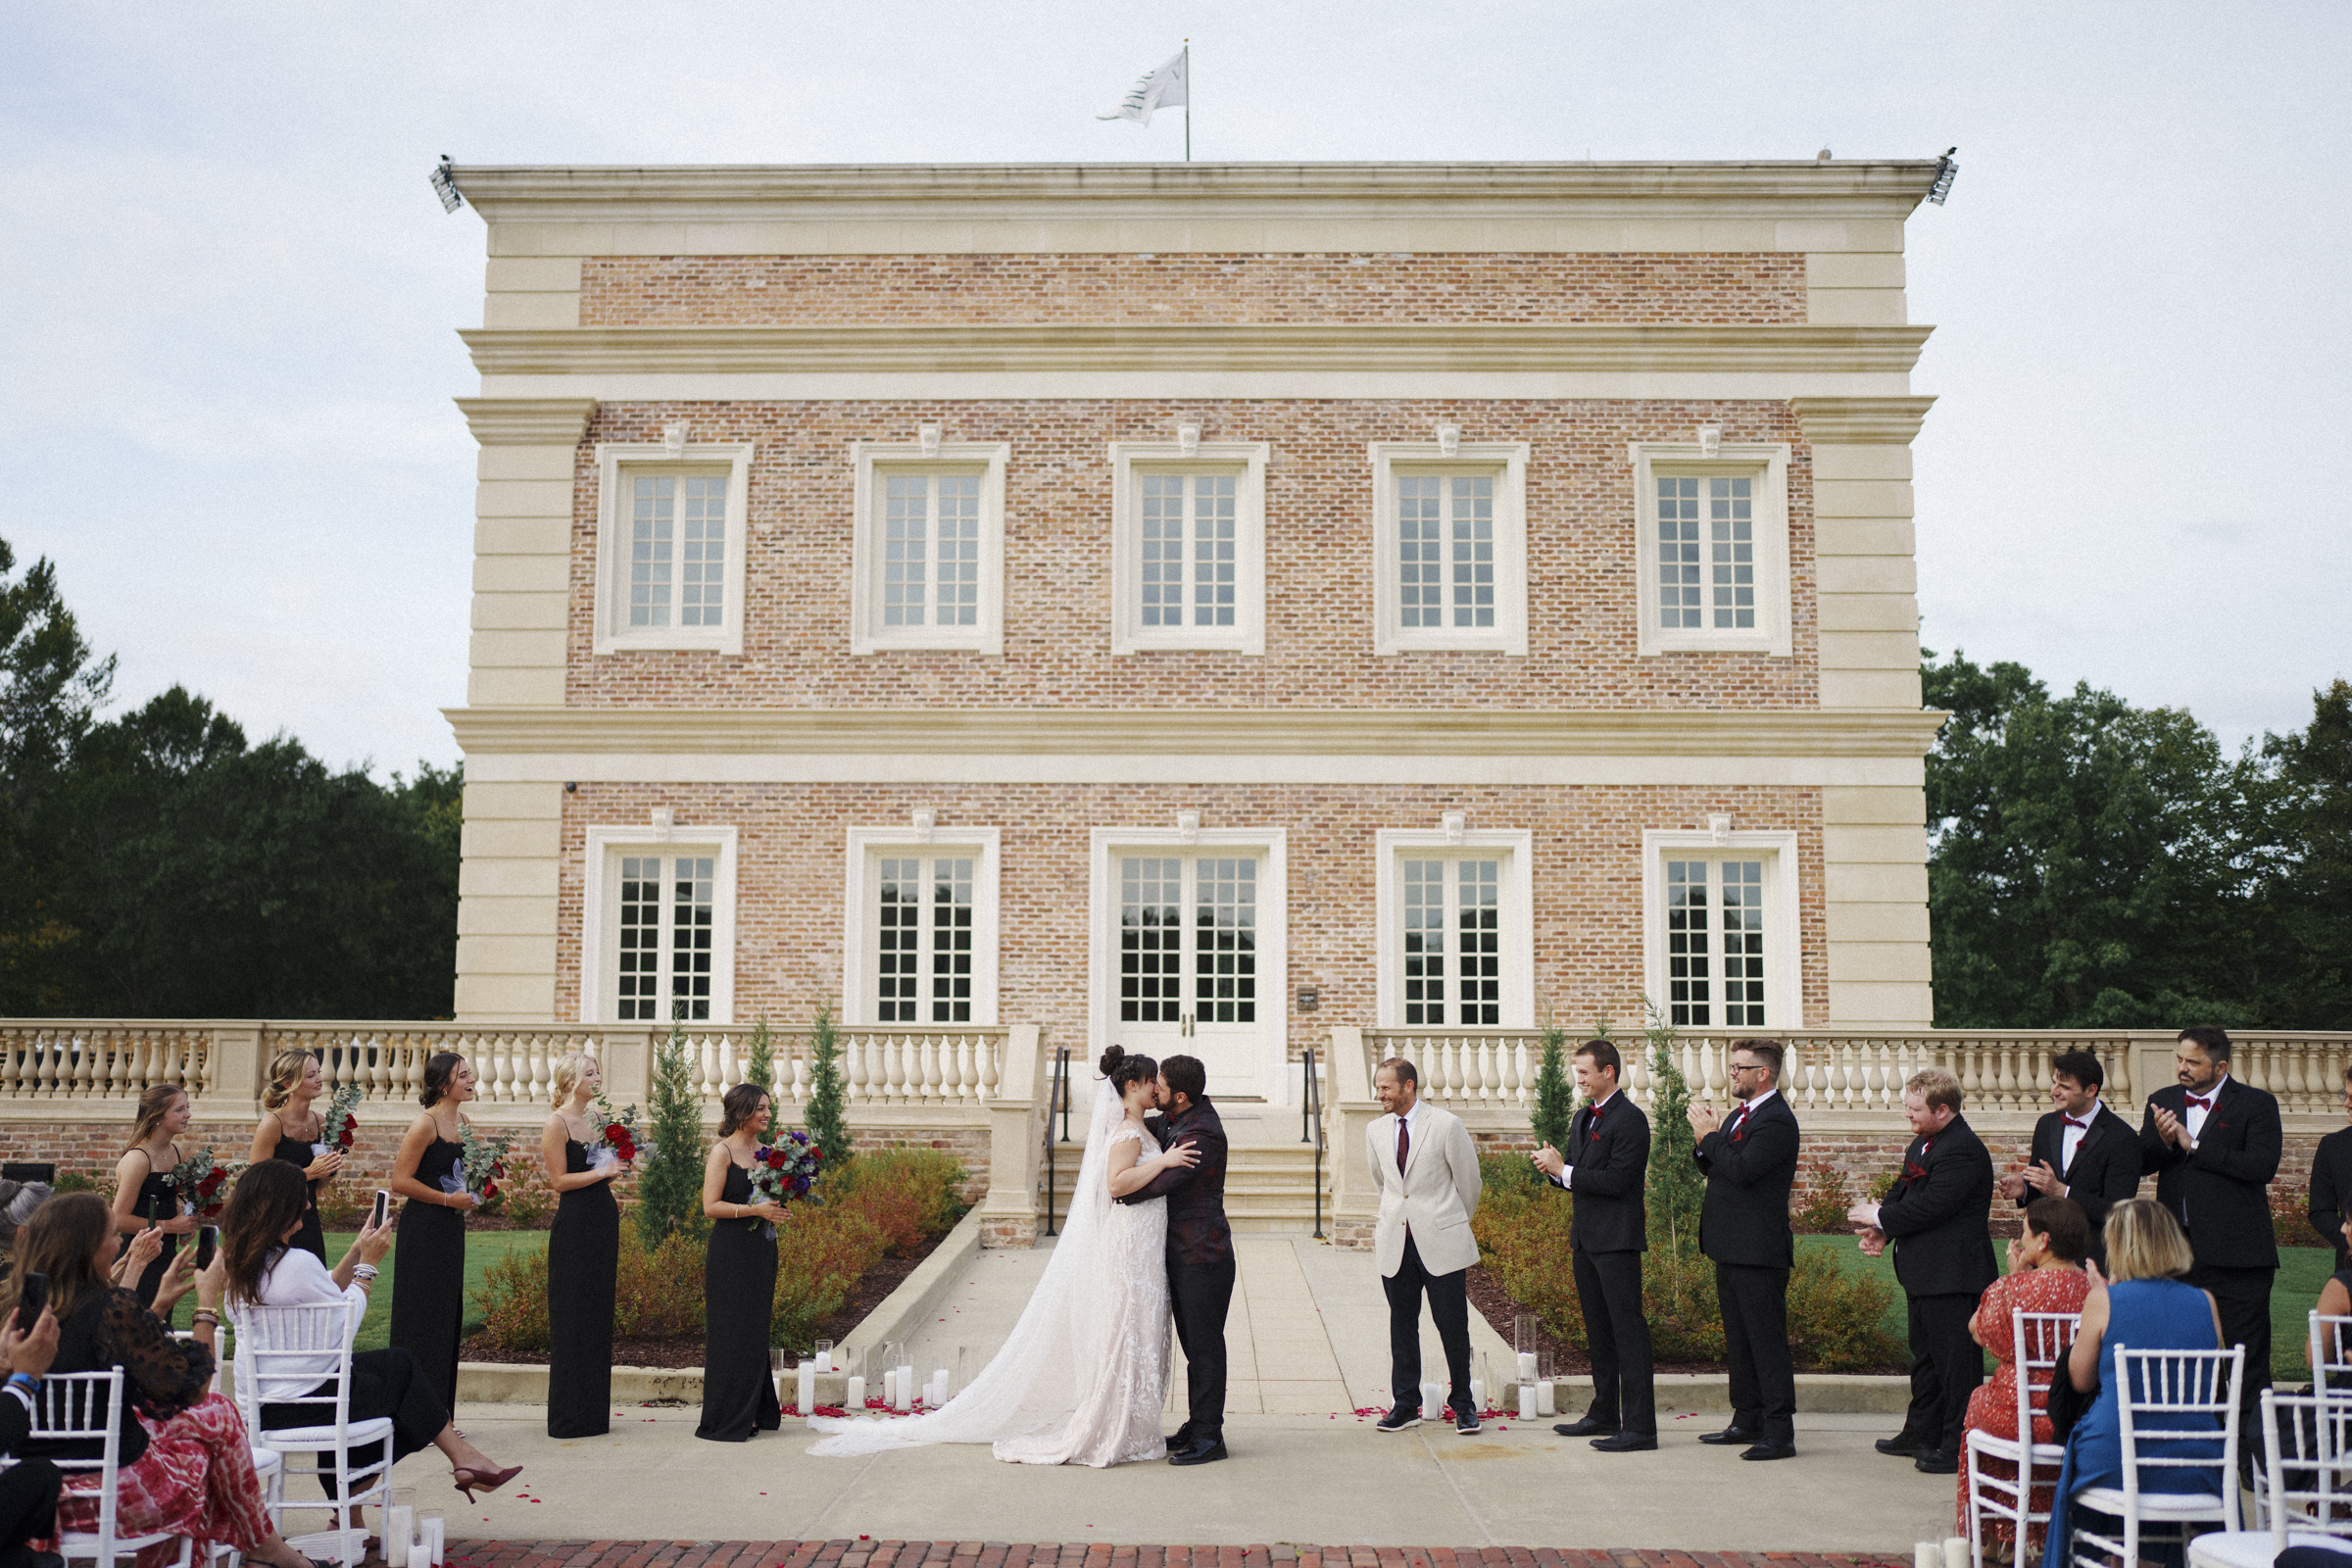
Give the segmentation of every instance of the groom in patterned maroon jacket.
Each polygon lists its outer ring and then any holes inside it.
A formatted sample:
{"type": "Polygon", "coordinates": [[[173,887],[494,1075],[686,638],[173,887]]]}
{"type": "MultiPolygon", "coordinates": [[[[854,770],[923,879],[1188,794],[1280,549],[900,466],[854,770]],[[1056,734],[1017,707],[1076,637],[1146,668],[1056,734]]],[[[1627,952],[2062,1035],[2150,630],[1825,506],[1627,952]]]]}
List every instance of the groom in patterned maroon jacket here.
{"type": "Polygon", "coordinates": [[[1222,1433],[1227,1376],[1225,1326],[1236,1277],[1235,1254],[1223,1201],[1228,1147],[1219,1116],[1205,1095],[1205,1069],[1197,1058],[1177,1054],[1161,1061],[1158,1084],[1164,1116],[1147,1124],[1164,1147],[1187,1142],[1198,1149],[1197,1164],[1166,1168],[1142,1188],[1117,1200],[1130,1203],[1167,1196],[1166,1254],[1172,1316],[1188,1364],[1189,1417],[1169,1443],[1169,1463],[1188,1466],[1227,1458],[1222,1433]]]}

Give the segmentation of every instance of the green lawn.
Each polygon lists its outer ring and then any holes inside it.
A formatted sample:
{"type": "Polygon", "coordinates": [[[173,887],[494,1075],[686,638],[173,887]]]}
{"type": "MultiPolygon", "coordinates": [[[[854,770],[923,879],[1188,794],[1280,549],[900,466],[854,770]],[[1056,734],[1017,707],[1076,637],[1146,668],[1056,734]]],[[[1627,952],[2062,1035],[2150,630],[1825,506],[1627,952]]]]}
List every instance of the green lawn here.
{"type": "MultiPolygon", "coordinates": [[[[471,1294],[482,1285],[489,1265],[514,1252],[544,1250],[548,1232],[531,1230],[470,1232],[466,1239],[466,1334],[470,1335],[479,1324],[471,1294]]],[[[381,1348],[387,1345],[396,1256],[388,1252],[379,1265],[380,1272],[370,1293],[370,1303],[355,1345],[359,1350],[381,1348]]],[[[325,1238],[329,1263],[340,1261],[356,1233],[327,1233],[325,1238]]],[[[184,1297],[174,1312],[174,1327],[184,1329],[189,1326],[195,1297],[184,1297]]]]}
{"type": "MultiPolygon", "coordinates": [[[[2307,1382],[2310,1375],[2306,1346],[2308,1313],[2316,1304],[2319,1292],[2333,1270],[2333,1255],[2330,1250],[2316,1248],[2280,1248],[2280,1267],[2273,1290],[2273,1378],[2282,1382],[2307,1382]]],[[[1906,1338],[1905,1309],[1901,1291],[1895,1280],[1890,1254],[1869,1259],[1860,1254],[1858,1241],[1851,1237],[1817,1236],[1796,1238],[1797,1247],[1831,1251],[1844,1269],[1866,1271],[1883,1279],[1894,1292],[1886,1322],[1899,1342],[1906,1338]]]]}

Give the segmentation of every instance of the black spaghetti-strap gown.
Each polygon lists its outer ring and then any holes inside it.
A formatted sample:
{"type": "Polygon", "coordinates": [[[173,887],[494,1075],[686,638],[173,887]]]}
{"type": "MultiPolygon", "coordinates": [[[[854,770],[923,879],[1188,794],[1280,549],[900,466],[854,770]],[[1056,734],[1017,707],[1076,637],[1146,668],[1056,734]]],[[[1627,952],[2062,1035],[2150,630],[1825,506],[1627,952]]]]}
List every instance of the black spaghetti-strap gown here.
{"type": "MultiPolygon", "coordinates": [[[[310,1250],[322,1261],[326,1261],[320,1213],[317,1201],[318,1182],[309,1182],[309,1199],[301,1226],[290,1245],[310,1250]]],[[[281,1120],[281,1133],[271,1157],[306,1169],[318,1156],[312,1140],[295,1138],[285,1134],[281,1120]]],[[[323,1132],[323,1120],[321,1116],[320,1125],[323,1132]]]]}
{"type": "MultiPolygon", "coordinates": [[[[769,1338],[777,1264],[777,1241],[761,1234],[767,1222],[755,1218],[713,1220],[707,1245],[705,1395],[697,1438],[724,1442],[748,1442],[756,1430],[774,1431],[780,1428],[780,1408],[771,1375],[769,1338]]],[[[754,1198],[748,1173],[731,1161],[721,1194],[723,1202],[749,1204],[754,1198]]]]}
{"type": "MultiPolygon", "coordinates": [[[[396,1230],[394,1296],[387,1343],[411,1350],[444,1408],[454,1412],[462,1326],[466,1265],[465,1209],[414,1201],[404,1204],[396,1230]]],[[[456,1169],[463,1146],[436,1137],[421,1157],[415,1177],[427,1188],[440,1190],[442,1179],[456,1169]]]]}
{"type": "MultiPolygon", "coordinates": [[[[610,1180],[563,1192],[548,1240],[548,1264],[551,1348],[547,1429],[551,1438],[573,1439],[606,1435],[609,1429],[619,1214],[610,1180]]],[[[583,1173],[590,1169],[587,1147],[565,1140],[566,1173],[583,1173]]]]}
{"type": "MultiPolygon", "coordinates": [[[[143,1218],[151,1216],[158,1221],[167,1221],[180,1217],[178,1196],[168,1171],[151,1169],[139,1187],[134,1212],[143,1218]]],[[[135,1286],[135,1293],[143,1305],[152,1305],[162,1279],[178,1250],[180,1239],[177,1235],[165,1235],[160,1255],[142,1271],[135,1286]]]]}

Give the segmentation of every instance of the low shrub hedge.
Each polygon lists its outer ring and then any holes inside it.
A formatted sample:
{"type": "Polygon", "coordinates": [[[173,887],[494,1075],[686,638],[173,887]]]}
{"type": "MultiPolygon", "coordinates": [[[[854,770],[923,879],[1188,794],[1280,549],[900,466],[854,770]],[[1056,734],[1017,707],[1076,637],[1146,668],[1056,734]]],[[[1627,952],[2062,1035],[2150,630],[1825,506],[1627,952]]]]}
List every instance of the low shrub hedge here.
{"type": "MultiPolygon", "coordinates": [[[[807,1348],[816,1324],[838,1310],[864,1274],[886,1255],[906,1256],[956,1223],[968,1207],[957,1194],[967,1175],[958,1161],[935,1150],[900,1150],[862,1154],[825,1178],[825,1202],[795,1204],[781,1235],[771,1320],[771,1345],[807,1348]]],[[[696,1339],[704,1329],[705,1237],[680,1230],[648,1253],[634,1225],[622,1225],[616,1273],[614,1334],[617,1339],[696,1339]]],[[[473,1300],[484,1316],[483,1337],[499,1348],[525,1353],[545,1352],[549,1345],[547,1257],[541,1249],[492,1264],[473,1300]]]]}

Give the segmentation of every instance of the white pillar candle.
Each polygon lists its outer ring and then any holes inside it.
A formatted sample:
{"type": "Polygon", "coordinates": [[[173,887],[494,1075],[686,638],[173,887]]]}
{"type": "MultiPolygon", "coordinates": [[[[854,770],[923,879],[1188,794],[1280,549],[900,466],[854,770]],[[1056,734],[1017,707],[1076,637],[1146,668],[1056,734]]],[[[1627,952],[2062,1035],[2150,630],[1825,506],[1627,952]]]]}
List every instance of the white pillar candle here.
{"type": "Polygon", "coordinates": [[[1549,1417],[1556,1414],[1556,1389],[1554,1383],[1548,1380],[1541,1380],[1535,1385],[1537,1400],[1537,1414],[1541,1417],[1549,1417]]]}
{"type": "Polygon", "coordinates": [[[1471,1392],[1474,1406],[1483,1412],[1487,1407],[1485,1385],[1483,1379],[1473,1377],[1471,1384],[1471,1392]]]}
{"type": "Polygon", "coordinates": [[[1531,1420],[1535,1419],[1537,1397],[1535,1384],[1524,1382],[1517,1385],[1517,1405],[1519,1418],[1523,1420],[1531,1420]]]}
{"type": "Polygon", "coordinates": [[[944,1367],[935,1370],[932,1380],[933,1386],[929,1400],[935,1407],[946,1403],[949,1397],[951,1373],[944,1367]]]}
{"type": "Polygon", "coordinates": [[[845,1396],[845,1408],[853,1414],[862,1411],[865,1407],[865,1379],[859,1375],[850,1375],[847,1380],[847,1389],[845,1396]]]}
{"type": "Polygon", "coordinates": [[[836,1370],[833,1364],[833,1353],[829,1348],[816,1351],[814,1369],[818,1373],[830,1373],[836,1370]]]}
{"type": "Polygon", "coordinates": [[[799,1413],[806,1419],[811,1416],[815,1401],[815,1379],[817,1367],[813,1361],[803,1360],[798,1367],[796,1405],[799,1413]]]}
{"type": "Polygon", "coordinates": [[[892,1405],[895,1410],[905,1411],[910,1408],[912,1400],[912,1365],[901,1364],[895,1372],[892,1405]]]}
{"type": "Polygon", "coordinates": [[[1523,1383],[1534,1381],[1538,1374],[1538,1357],[1535,1351],[1521,1351],[1517,1353],[1518,1379],[1523,1383]]]}
{"type": "Polygon", "coordinates": [[[1924,1541],[1915,1544],[1915,1568],[1941,1568],[1941,1554],[1939,1543],[1933,1541],[1924,1541]]]}
{"type": "Polygon", "coordinates": [[[381,1533],[382,1551],[388,1568],[406,1568],[414,1528],[414,1510],[412,1506],[400,1505],[389,1508],[381,1533]]]}
{"type": "Polygon", "coordinates": [[[423,1524],[422,1551],[430,1568],[439,1568],[445,1558],[445,1547],[444,1521],[439,1515],[426,1518],[423,1524]]]}
{"type": "Polygon", "coordinates": [[[1422,1418],[1432,1420],[1439,1419],[1443,1413],[1443,1394],[1441,1386],[1434,1382],[1426,1382],[1421,1385],[1422,1418]]]}
{"type": "Polygon", "coordinates": [[[1943,1540],[1941,1549],[1941,1561],[1944,1568],[1969,1568],[1973,1558],[1973,1550],[1968,1537],[1948,1536],[1943,1540]]]}

